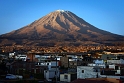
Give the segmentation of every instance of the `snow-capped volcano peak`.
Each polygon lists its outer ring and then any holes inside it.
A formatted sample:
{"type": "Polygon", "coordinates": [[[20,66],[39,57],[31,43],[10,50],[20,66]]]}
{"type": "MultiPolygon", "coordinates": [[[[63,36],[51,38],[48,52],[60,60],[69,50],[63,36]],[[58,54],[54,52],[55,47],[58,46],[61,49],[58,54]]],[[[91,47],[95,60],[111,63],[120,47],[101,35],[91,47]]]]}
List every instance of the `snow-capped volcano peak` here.
{"type": "Polygon", "coordinates": [[[55,11],[60,12],[67,12],[69,11],[63,10],[59,10],[61,9],[55,11]]]}
{"type": "Polygon", "coordinates": [[[59,10],[61,9],[55,11],[65,12],[65,10],[59,10]]]}

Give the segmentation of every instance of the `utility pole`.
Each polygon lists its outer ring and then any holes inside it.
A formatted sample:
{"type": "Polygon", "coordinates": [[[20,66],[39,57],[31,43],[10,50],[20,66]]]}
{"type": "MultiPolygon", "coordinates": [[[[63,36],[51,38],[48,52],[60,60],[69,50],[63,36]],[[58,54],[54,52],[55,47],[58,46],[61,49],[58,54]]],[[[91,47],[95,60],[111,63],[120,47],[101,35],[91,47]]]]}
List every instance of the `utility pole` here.
{"type": "Polygon", "coordinates": [[[57,72],[58,74],[57,69],[57,58],[55,54],[56,64],[56,83],[57,83],[57,72]]]}

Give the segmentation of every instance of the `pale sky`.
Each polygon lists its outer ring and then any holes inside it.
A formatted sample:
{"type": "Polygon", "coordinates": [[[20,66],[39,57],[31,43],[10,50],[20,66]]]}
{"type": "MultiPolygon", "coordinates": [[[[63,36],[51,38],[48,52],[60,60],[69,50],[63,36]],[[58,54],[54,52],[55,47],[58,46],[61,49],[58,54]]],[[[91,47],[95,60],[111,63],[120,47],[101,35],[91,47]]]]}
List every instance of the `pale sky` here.
{"type": "Polygon", "coordinates": [[[124,35],[124,0],[0,0],[0,34],[4,34],[20,28],[27,25],[40,18],[54,11],[59,9],[71,11],[72,12],[89,23],[100,29],[104,30],[117,34],[124,35]]]}

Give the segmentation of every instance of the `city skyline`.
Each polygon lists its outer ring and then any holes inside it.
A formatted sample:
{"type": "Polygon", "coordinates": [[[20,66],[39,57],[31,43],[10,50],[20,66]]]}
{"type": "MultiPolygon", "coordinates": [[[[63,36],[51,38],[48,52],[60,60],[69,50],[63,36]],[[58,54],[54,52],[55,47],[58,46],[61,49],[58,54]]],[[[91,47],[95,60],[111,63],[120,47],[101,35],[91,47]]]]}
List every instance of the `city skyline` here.
{"type": "Polygon", "coordinates": [[[1,0],[0,3],[0,24],[1,28],[0,33],[0,35],[11,31],[16,30],[25,26],[40,18],[41,18],[49,13],[59,9],[63,10],[67,10],[72,12],[86,21],[91,24],[100,29],[108,31],[116,34],[123,35],[124,35],[123,30],[124,32],[124,23],[123,25],[124,19],[124,9],[123,11],[124,5],[123,6],[124,1],[122,0],[111,0],[107,1],[107,0],[102,1],[96,0],[92,1],[92,0],[55,0],[49,1],[51,0],[36,0],[38,1],[32,0],[22,0],[18,1],[14,0],[1,0]]]}

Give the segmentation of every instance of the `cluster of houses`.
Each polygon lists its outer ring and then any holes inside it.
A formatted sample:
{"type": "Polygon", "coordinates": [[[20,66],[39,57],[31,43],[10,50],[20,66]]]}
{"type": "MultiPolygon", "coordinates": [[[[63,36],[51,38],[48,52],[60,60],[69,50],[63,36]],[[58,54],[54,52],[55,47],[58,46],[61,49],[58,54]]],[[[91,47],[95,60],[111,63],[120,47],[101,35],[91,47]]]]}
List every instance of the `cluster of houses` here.
{"type": "MultiPolygon", "coordinates": [[[[0,57],[2,57],[1,59],[1,63],[5,61],[6,65],[7,68],[5,72],[11,74],[17,75],[21,75],[26,78],[33,78],[35,77],[34,74],[40,74],[39,78],[41,77],[46,80],[49,81],[56,81],[67,82],[71,82],[77,79],[100,78],[111,78],[123,81],[124,79],[124,53],[117,53],[105,52],[101,54],[97,54],[100,56],[92,56],[92,54],[84,53],[60,54],[56,53],[45,53],[47,54],[41,53],[30,53],[32,52],[25,54],[18,54],[14,52],[15,53],[10,53],[9,52],[8,57],[1,54],[0,57]],[[27,77],[25,76],[23,75],[27,75],[27,77]]],[[[1,69],[0,72],[2,71],[1,69]]]]}

